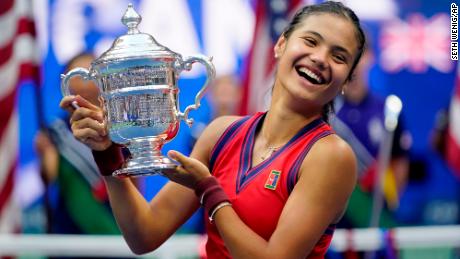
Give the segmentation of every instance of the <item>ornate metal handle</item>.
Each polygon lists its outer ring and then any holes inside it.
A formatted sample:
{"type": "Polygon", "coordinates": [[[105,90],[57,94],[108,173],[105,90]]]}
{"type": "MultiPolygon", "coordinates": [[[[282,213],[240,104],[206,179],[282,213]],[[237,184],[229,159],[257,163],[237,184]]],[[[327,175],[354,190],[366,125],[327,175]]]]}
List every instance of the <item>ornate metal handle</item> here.
{"type": "Polygon", "coordinates": [[[193,123],[193,118],[188,118],[188,115],[191,110],[197,110],[200,106],[200,102],[205,92],[206,91],[211,80],[215,79],[215,68],[212,62],[212,57],[209,58],[205,56],[199,55],[195,55],[197,56],[192,56],[185,58],[183,62],[180,65],[183,69],[188,71],[191,70],[193,63],[198,62],[202,64],[206,67],[207,78],[203,86],[200,90],[195,97],[195,103],[191,105],[187,106],[183,113],[179,111],[177,117],[185,121],[190,128],[193,123]]]}
{"type": "MultiPolygon", "coordinates": [[[[72,77],[76,76],[80,76],[85,80],[91,80],[94,78],[93,77],[87,69],[83,68],[74,68],[66,74],[61,74],[61,92],[63,96],[66,96],[71,95],[69,87],[69,82],[72,77]]],[[[78,108],[78,106],[75,102],[71,104],[75,107],[73,108],[78,108]]],[[[102,89],[99,90],[102,92],[102,89]]],[[[99,88],[99,86],[97,83],[96,86],[97,84],[99,88]]]]}

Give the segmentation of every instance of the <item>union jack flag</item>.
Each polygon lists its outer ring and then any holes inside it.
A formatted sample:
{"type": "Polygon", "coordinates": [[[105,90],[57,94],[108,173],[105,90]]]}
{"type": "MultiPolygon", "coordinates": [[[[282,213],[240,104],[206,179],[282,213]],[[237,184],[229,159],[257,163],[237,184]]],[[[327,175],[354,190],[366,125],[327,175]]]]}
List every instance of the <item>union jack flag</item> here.
{"type": "Polygon", "coordinates": [[[287,19],[306,1],[298,0],[256,0],[255,10],[256,22],[252,46],[251,46],[243,78],[243,90],[240,114],[251,114],[266,109],[268,104],[268,99],[270,95],[270,89],[272,86],[275,61],[273,48],[279,36],[287,24],[287,19]]]}
{"type": "Polygon", "coordinates": [[[450,60],[450,21],[448,15],[444,14],[438,14],[428,19],[419,13],[414,13],[408,17],[407,22],[399,19],[393,20],[383,25],[380,41],[381,49],[381,62],[383,69],[394,74],[406,68],[413,73],[423,73],[427,71],[428,67],[431,67],[438,71],[445,73],[451,72],[453,68],[453,64],[450,60]]]}
{"type": "Polygon", "coordinates": [[[32,17],[32,1],[28,0],[2,0],[0,3],[0,27],[3,31],[0,35],[0,78],[2,82],[0,86],[0,159],[1,163],[0,168],[0,233],[5,233],[17,231],[20,215],[20,211],[17,205],[13,201],[12,197],[14,186],[14,174],[18,159],[18,115],[16,101],[18,90],[18,84],[24,79],[31,78],[38,79],[38,70],[36,52],[34,47],[35,35],[35,29],[32,17]]]}

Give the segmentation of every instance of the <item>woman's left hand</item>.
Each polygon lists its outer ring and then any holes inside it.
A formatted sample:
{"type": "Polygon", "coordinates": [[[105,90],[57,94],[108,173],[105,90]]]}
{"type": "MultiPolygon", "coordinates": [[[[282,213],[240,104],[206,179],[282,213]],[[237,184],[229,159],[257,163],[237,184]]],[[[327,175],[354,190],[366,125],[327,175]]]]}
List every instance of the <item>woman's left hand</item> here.
{"type": "Polygon", "coordinates": [[[168,152],[168,156],[172,159],[180,163],[180,165],[176,167],[176,170],[166,170],[162,173],[171,180],[182,185],[192,189],[195,189],[196,184],[201,180],[207,177],[211,176],[208,168],[203,163],[196,159],[188,157],[177,151],[172,150],[168,152]]]}

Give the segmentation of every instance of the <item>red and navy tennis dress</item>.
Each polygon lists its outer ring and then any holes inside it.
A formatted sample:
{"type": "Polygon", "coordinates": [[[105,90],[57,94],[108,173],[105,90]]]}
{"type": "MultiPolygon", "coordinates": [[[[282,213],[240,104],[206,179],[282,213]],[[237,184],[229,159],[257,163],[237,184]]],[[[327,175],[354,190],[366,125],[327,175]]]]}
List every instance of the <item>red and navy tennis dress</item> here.
{"type": "MultiPolygon", "coordinates": [[[[300,167],[306,155],[316,141],[332,133],[331,127],[320,118],[313,121],[305,126],[287,143],[269,158],[252,168],[252,157],[255,135],[264,120],[265,113],[258,113],[255,115],[242,118],[230,125],[219,139],[212,151],[210,162],[210,170],[220,183],[230,198],[233,208],[245,224],[262,237],[268,241],[276,227],[279,217],[286,202],[297,181],[300,167]]],[[[229,253],[215,226],[206,220],[207,224],[208,241],[206,245],[206,249],[208,258],[231,258],[229,253]]],[[[308,258],[323,258],[330,243],[335,226],[331,225],[327,229],[314,248],[308,258]]]]}

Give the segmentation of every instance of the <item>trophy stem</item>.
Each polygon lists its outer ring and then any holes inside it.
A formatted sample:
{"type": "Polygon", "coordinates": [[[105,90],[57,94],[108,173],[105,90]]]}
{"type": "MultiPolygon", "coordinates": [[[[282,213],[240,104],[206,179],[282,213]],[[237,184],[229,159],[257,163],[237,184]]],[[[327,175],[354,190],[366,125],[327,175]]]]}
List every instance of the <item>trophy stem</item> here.
{"type": "Polygon", "coordinates": [[[165,142],[164,138],[156,137],[151,137],[149,138],[144,138],[132,139],[127,146],[131,154],[131,158],[128,159],[122,169],[117,170],[113,174],[113,176],[121,177],[142,176],[152,175],[157,174],[161,175],[164,170],[173,170],[176,168],[177,164],[167,157],[163,156],[161,152],[161,149],[165,142]]]}

